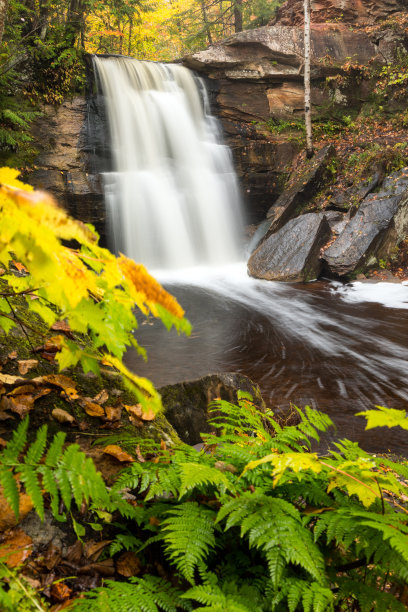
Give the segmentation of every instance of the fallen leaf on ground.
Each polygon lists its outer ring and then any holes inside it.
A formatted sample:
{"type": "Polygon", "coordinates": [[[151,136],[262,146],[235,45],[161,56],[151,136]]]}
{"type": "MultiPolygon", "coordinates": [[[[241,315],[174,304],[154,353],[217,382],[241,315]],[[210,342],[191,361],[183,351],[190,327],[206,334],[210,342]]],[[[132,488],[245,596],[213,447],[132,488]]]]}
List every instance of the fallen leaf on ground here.
{"type": "Polygon", "coordinates": [[[109,395],[105,388],[104,390],[103,388],[93,399],[93,401],[97,403],[102,405],[103,404],[109,399],[109,395]]]}
{"type": "Polygon", "coordinates": [[[110,544],[113,540],[106,540],[98,542],[92,540],[85,542],[84,547],[84,553],[86,557],[92,561],[97,561],[99,557],[102,553],[105,547],[110,544]]]}
{"type": "Polygon", "coordinates": [[[19,493],[19,518],[17,518],[5,497],[2,488],[0,488],[0,532],[4,532],[5,530],[14,528],[33,508],[33,504],[30,497],[24,493],[19,493]]]}
{"type": "Polygon", "coordinates": [[[127,405],[123,405],[129,414],[133,416],[141,419],[147,421],[153,420],[154,419],[156,415],[153,410],[149,409],[145,411],[143,409],[141,404],[137,404],[132,406],[127,405]]]}
{"type": "Polygon", "coordinates": [[[36,359],[30,359],[26,360],[19,360],[18,363],[18,370],[21,375],[25,375],[30,370],[38,365],[38,360],[36,359]]]}
{"type": "MultiPolygon", "coordinates": [[[[39,384],[43,384],[45,383],[56,386],[62,389],[66,395],[68,399],[72,400],[78,398],[79,396],[77,392],[75,382],[70,378],[64,375],[58,374],[51,374],[49,375],[41,376],[33,379],[30,381],[39,384]]],[[[1,377],[0,380],[1,383],[1,377]]]]}
{"type": "Polygon", "coordinates": [[[57,331],[61,331],[65,333],[68,337],[73,338],[74,338],[73,334],[71,333],[71,329],[69,325],[66,321],[56,321],[51,327],[52,330],[57,331]]]}
{"type": "Polygon", "coordinates": [[[67,600],[70,596],[72,592],[72,589],[68,587],[64,582],[58,582],[51,585],[50,593],[53,600],[60,602],[67,600]]]}
{"type": "Polygon", "coordinates": [[[120,406],[107,406],[105,407],[106,419],[109,421],[116,421],[120,420],[122,411],[122,407],[120,406]]]}
{"type": "Polygon", "coordinates": [[[121,575],[125,577],[137,576],[141,571],[141,563],[139,558],[132,552],[129,551],[122,554],[119,558],[116,563],[117,572],[121,575]]]}
{"type": "Polygon", "coordinates": [[[30,384],[26,384],[24,385],[18,386],[13,389],[6,394],[9,396],[14,396],[24,394],[29,394],[33,393],[37,390],[37,386],[35,385],[30,384]]]}
{"type": "Polygon", "coordinates": [[[105,415],[104,409],[101,405],[94,402],[89,399],[91,398],[80,398],[78,403],[85,411],[89,416],[100,417],[105,415]]]}
{"type": "Polygon", "coordinates": [[[11,411],[17,413],[22,418],[30,412],[34,406],[34,401],[32,395],[19,395],[15,397],[2,396],[0,403],[0,412],[11,411]]]}
{"type": "Polygon", "coordinates": [[[16,529],[15,531],[11,531],[0,546],[0,560],[10,568],[14,568],[20,565],[31,555],[32,549],[32,539],[21,529],[16,529]]]}
{"type": "Polygon", "coordinates": [[[115,569],[113,559],[107,559],[100,562],[96,562],[82,567],[78,569],[78,575],[83,574],[91,574],[97,572],[104,576],[115,576],[115,569]]]}
{"type": "Polygon", "coordinates": [[[65,557],[68,561],[75,564],[79,562],[82,556],[82,551],[83,549],[82,544],[78,539],[74,544],[68,547],[67,553],[65,557]]]}
{"type": "Polygon", "coordinates": [[[59,408],[55,408],[52,412],[52,417],[60,423],[74,423],[75,419],[71,414],[64,410],[59,408]]]}
{"type": "Polygon", "coordinates": [[[44,555],[43,565],[50,571],[56,567],[60,562],[62,557],[62,553],[61,548],[55,545],[51,542],[48,547],[44,555]]]}
{"type": "Polygon", "coordinates": [[[107,445],[103,450],[104,453],[112,456],[121,462],[134,462],[135,460],[130,454],[123,450],[120,446],[116,445],[107,445]]]}
{"type": "Polygon", "coordinates": [[[0,383],[5,384],[3,385],[11,386],[25,384],[26,380],[20,376],[14,376],[6,374],[1,374],[0,372],[0,383]]]}
{"type": "Polygon", "coordinates": [[[137,445],[135,451],[136,449],[136,454],[137,458],[141,463],[145,462],[145,458],[143,456],[141,452],[140,447],[141,446],[137,445]]]}
{"type": "Polygon", "coordinates": [[[11,351],[8,355],[8,359],[13,360],[15,360],[17,358],[18,354],[16,350],[11,351]]]}
{"type": "MultiPolygon", "coordinates": [[[[71,604],[76,600],[72,599],[67,599],[62,603],[54,605],[51,607],[49,612],[60,612],[65,609],[71,606],[71,604]]],[[[89,590],[87,589],[86,589],[84,590],[89,590]]]]}

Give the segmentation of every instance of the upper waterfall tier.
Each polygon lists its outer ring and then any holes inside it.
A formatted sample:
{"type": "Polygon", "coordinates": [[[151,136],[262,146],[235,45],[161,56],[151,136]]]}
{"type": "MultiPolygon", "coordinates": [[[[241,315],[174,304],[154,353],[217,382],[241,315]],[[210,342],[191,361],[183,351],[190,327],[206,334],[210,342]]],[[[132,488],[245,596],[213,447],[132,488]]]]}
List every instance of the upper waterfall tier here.
{"type": "Polygon", "coordinates": [[[102,58],[94,57],[95,70],[106,104],[114,165],[113,171],[104,175],[105,193],[111,224],[112,239],[114,248],[152,268],[183,268],[203,264],[222,264],[240,259],[239,244],[241,221],[240,197],[229,149],[223,144],[217,121],[210,115],[207,95],[203,82],[182,66],[144,62],[125,57],[102,58]]]}

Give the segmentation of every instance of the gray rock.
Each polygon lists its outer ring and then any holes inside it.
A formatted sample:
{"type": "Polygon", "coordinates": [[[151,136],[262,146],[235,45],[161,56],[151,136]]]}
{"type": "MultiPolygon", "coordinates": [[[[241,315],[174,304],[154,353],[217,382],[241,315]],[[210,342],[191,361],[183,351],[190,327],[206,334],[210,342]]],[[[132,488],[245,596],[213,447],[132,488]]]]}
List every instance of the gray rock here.
{"type": "Polygon", "coordinates": [[[295,215],[298,208],[303,206],[312,198],[319,188],[326,174],[328,162],[333,158],[335,151],[333,145],[327,145],[318,151],[312,159],[305,162],[305,168],[296,179],[290,188],[285,190],[274,204],[268,211],[267,216],[271,223],[267,236],[279,230],[289,219],[295,215]]]}
{"type": "Polygon", "coordinates": [[[158,390],[161,394],[166,417],[177,432],[181,440],[191,446],[203,442],[199,433],[208,433],[212,431],[208,423],[208,406],[214,399],[220,398],[236,404],[238,390],[247,391],[253,396],[255,404],[263,411],[264,403],[258,386],[246,376],[236,373],[223,373],[209,375],[201,379],[183,382],[163,387],[158,390]]]}
{"type": "Polygon", "coordinates": [[[285,226],[262,243],[249,259],[248,266],[249,275],[268,280],[303,282],[315,279],[319,276],[322,265],[320,258],[320,250],[331,236],[330,227],[323,213],[308,213],[288,222],[285,226]]]}
{"type": "Polygon", "coordinates": [[[326,251],[323,258],[326,263],[329,273],[337,277],[346,276],[357,271],[361,273],[377,263],[380,258],[388,259],[396,245],[405,238],[408,231],[408,168],[392,175],[385,180],[379,193],[367,196],[362,203],[356,213],[336,240],[326,251]]]}
{"type": "MultiPolygon", "coordinates": [[[[62,548],[68,537],[66,533],[56,525],[54,520],[50,511],[45,510],[44,521],[42,521],[35,511],[31,511],[23,521],[19,525],[26,534],[32,538],[35,549],[48,545],[52,541],[55,546],[62,548]]],[[[66,524],[61,524],[63,529],[66,524]]]]}

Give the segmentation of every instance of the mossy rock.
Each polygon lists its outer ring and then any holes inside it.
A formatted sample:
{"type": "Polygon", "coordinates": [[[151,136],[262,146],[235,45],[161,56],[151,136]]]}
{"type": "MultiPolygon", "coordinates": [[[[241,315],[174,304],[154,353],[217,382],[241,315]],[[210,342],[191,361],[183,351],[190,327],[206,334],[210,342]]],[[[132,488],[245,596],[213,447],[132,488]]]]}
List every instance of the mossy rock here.
{"type": "Polygon", "coordinates": [[[208,407],[212,401],[219,398],[234,403],[238,402],[237,394],[239,390],[247,392],[252,395],[255,405],[261,410],[265,410],[265,404],[258,385],[246,376],[238,373],[218,373],[209,375],[197,380],[181,382],[173,385],[169,385],[159,389],[161,394],[166,418],[176,431],[183,442],[192,445],[202,443],[200,433],[210,433],[212,429],[208,422],[208,407]]]}

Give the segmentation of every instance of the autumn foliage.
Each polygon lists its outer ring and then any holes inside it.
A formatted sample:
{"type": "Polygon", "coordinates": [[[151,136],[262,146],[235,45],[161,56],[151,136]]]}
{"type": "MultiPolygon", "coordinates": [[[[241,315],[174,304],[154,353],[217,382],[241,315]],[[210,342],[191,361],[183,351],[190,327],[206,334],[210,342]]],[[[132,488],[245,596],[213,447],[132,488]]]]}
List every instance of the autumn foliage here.
{"type": "Polygon", "coordinates": [[[145,268],[122,255],[118,258],[107,250],[98,245],[98,237],[93,228],[69,217],[48,194],[34,190],[17,179],[18,171],[3,167],[0,171],[0,260],[3,271],[0,298],[0,326],[5,333],[22,324],[12,300],[24,298],[30,311],[36,314],[48,328],[70,329],[70,335],[54,333],[53,342],[57,349],[56,359],[61,370],[80,364],[85,372],[91,371],[98,375],[102,364],[116,369],[145,411],[157,413],[161,406],[160,397],[149,380],[131,373],[121,360],[128,347],[135,346],[144,356],[144,351],[138,344],[132,332],[137,328],[136,307],[145,316],[159,317],[168,328],[174,325],[178,331],[189,332],[190,327],[179,304],[149,274],[145,268]]]}

